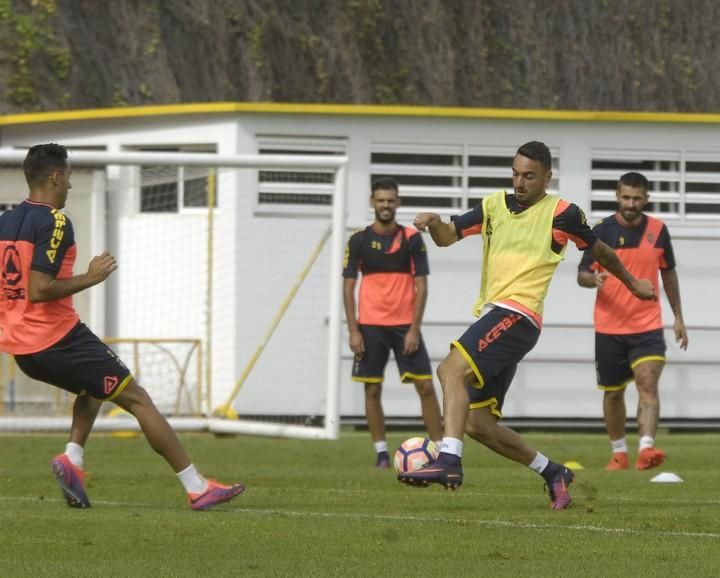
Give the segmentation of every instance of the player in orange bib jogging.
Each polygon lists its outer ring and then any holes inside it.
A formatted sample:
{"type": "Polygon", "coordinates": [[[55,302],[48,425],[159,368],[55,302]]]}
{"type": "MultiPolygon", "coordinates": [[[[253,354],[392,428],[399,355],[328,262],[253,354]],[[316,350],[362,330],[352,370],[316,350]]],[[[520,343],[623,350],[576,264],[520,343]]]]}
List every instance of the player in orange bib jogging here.
{"type": "MultiPolygon", "coordinates": [[[[595,353],[598,388],[604,391],[603,414],[613,453],[606,470],[628,469],[628,447],[625,439],[626,421],[625,393],[628,382],[635,381],[638,391],[637,424],[639,436],[639,450],[635,465],[636,469],[642,470],[657,467],[665,461],[664,451],[654,447],[660,411],[658,384],[665,361],[665,344],[660,305],[658,301],[640,302],[589,254],[585,254],[579,265],[578,282],[581,286],[598,289],[594,313],[595,337],[595,353]]],[[[594,227],[595,234],[616,251],[623,264],[633,275],[650,279],[658,293],[658,270],[662,279],[665,292],[675,317],[674,330],[676,339],[682,349],[687,349],[688,337],[682,314],[678,277],[670,235],[664,222],[642,213],[648,202],[649,181],[641,173],[629,172],[618,180],[616,192],[619,210],[594,227]]]]}
{"type": "Polygon", "coordinates": [[[168,462],[186,490],[190,507],[195,510],[203,510],[230,500],[244,491],[243,484],[224,485],[203,477],[191,462],[167,421],[157,410],[147,392],[135,382],[127,367],[105,344],[81,322],[73,306],[72,295],[103,282],[117,267],[115,258],[107,252],[93,258],[86,273],[73,275],[76,248],[72,223],[62,212],[71,188],[71,168],[65,147],[57,144],[44,144],[31,147],[24,161],[23,168],[30,189],[28,198],[15,208],[0,215],[0,252],[2,256],[0,286],[0,350],[13,355],[18,366],[30,377],[76,394],[69,442],[64,452],[51,460],[52,471],[69,507],[90,508],[84,481],[84,447],[103,401],[111,401],[135,416],[152,448],[168,462]]]}
{"type": "Polygon", "coordinates": [[[518,433],[498,423],[503,403],[519,362],[534,346],[540,335],[544,300],[552,277],[570,239],[580,249],[587,248],[595,258],[620,279],[640,299],[655,299],[652,284],[646,280],[638,280],[627,272],[613,251],[595,237],[578,207],[546,192],[552,177],[550,151],[544,143],[533,141],[520,146],[512,162],[513,195],[502,191],[489,195],[472,210],[445,223],[437,213],[421,213],[414,222],[420,230],[428,229],[436,245],[447,246],[474,234],[482,234],[484,247],[481,291],[473,311],[480,318],[457,340],[452,342],[450,352],[437,370],[443,388],[445,429],[440,456],[418,471],[399,474],[397,479],[410,485],[425,486],[433,482],[454,490],[463,483],[462,454],[464,433],[501,455],[529,467],[545,479],[553,510],[565,509],[572,502],[567,488],[574,478],[573,472],[530,447],[518,433]]]}
{"type": "Polygon", "coordinates": [[[344,269],[344,304],[349,333],[349,345],[355,355],[352,380],[364,383],[367,422],[376,452],[376,468],[388,468],[390,463],[385,433],[384,413],[381,400],[384,371],[391,349],[394,354],[402,383],[413,382],[420,398],[422,415],[429,435],[433,441],[439,441],[442,435],[441,416],[433,385],[431,364],[420,330],[427,298],[427,277],[429,270],[426,249],[422,237],[416,229],[399,225],[395,219],[399,198],[398,184],[392,179],[383,177],[372,184],[370,201],[375,211],[375,220],[373,224],[351,236],[347,245],[344,269]],[[358,300],[359,306],[356,314],[355,291],[358,274],[362,274],[358,300]]]}

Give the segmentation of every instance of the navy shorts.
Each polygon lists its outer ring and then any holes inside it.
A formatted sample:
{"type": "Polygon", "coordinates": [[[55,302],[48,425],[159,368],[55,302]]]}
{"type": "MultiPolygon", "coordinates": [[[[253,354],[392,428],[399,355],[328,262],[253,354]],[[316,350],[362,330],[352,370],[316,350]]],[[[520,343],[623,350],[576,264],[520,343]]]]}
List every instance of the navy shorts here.
{"type": "Polygon", "coordinates": [[[14,356],[17,364],[26,375],[33,379],[47,383],[79,395],[86,394],[101,400],[110,400],[117,396],[133,378],[129,370],[113,351],[82,323],[78,323],[69,333],[54,345],[37,353],[14,356]]]}
{"type": "Polygon", "coordinates": [[[385,368],[389,358],[389,353],[392,349],[397,365],[401,382],[407,383],[424,380],[432,379],[432,369],[428,353],[421,334],[418,350],[409,356],[403,353],[404,339],[411,325],[391,326],[360,325],[359,328],[364,340],[365,350],[364,354],[355,356],[352,373],[352,380],[367,383],[383,383],[385,368]]]}
{"type": "Polygon", "coordinates": [[[595,359],[598,388],[607,391],[612,391],[625,388],[629,382],[634,379],[634,368],[646,361],[665,361],[666,345],[662,328],[651,331],[626,335],[595,333],[595,359]]]}
{"type": "Polygon", "coordinates": [[[489,407],[494,414],[500,417],[505,397],[515,375],[518,363],[537,343],[541,331],[533,323],[524,316],[511,310],[495,307],[485,314],[466,330],[462,336],[451,344],[464,356],[474,373],[477,381],[467,386],[470,402],[469,409],[489,407]]]}

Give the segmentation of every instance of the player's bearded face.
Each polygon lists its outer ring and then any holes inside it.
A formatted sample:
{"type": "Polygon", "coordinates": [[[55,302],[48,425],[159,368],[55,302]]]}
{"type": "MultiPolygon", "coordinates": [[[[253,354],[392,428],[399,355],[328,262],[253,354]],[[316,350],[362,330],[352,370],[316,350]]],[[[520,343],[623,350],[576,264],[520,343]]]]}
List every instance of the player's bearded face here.
{"type": "Polygon", "coordinates": [[[641,216],[644,208],[648,201],[647,193],[641,188],[635,188],[621,184],[616,194],[618,203],[618,210],[622,218],[627,222],[632,223],[638,220],[641,216]]]}
{"type": "Polygon", "coordinates": [[[550,182],[552,177],[552,171],[545,169],[541,162],[527,158],[521,155],[516,155],[513,161],[512,167],[514,192],[519,203],[526,206],[531,206],[543,198],[546,194],[546,189],[550,182]]]}
{"type": "Polygon", "coordinates": [[[399,204],[399,199],[396,192],[393,190],[389,190],[379,189],[374,192],[371,200],[374,210],[376,219],[379,223],[386,224],[394,222],[397,208],[399,204]]]}

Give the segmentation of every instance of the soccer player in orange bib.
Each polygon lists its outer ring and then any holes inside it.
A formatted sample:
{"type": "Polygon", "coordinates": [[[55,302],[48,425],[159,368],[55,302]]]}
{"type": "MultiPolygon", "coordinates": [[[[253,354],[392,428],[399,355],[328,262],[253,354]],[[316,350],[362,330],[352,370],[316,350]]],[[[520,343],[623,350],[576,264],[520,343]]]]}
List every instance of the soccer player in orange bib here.
{"type": "Polygon", "coordinates": [[[533,348],[539,337],[542,323],[543,305],[549,284],[570,239],[580,249],[588,248],[591,254],[626,285],[639,299],[655,299],[651,281],[637,279],[628,272],[611,249],[595,237],[578,207],[546,192],[552,177],[552,161],[549,149],[544,143],[532,141],[519,148],[512,162],[513,193],[499,191],[486,197],[472,210],[445,223],[436,213],[420,213],[414,221],[419,230],[427,229],[438,246],[447,246],[476,233],[483,236],[483,270],[480,294],[472,312],[479,318],[460,338],[452,342],[450,352],[437,370],[444,394],[444,436],[439,457],[418,471],[399,474],[397,479],[409,485],[426,486],[432,482],[454,490],[463,483],[462,454],[464,433],[499,454],[528,467],[543,477],[548,489],[553,510],[563,510],[572,502],[567,488],[574,478],[573,472],[530,447],[520,435],[499,423],[503,403],[520,360],[533,348]]]}
{"type": "Polygon", "coordinates": [[[414,227],[403,227],[396,222],[396,210],[400,202],[397,182],[390,178],[381,178],[372,183],[370,201],[375,213],[373,224],[353,234],[347,244],[343,274],[344,280],[344,305],[349,332],[349,347],[355,355],[351,379],[364,384],[366,417],[376,453],[376,467],[386,469],[391,465],[385,434],[384,412],[381,401],[384,372],[391,349],[394,354],[402,383],[413,383],[420,398],[422,415],[430,438],[436,442],[440,440],[442,433],[440,410],[433,384],[431,363],[420,331],[427,298],[427,277],[429,270],[426,248],[420,233],[414,227]],[[355,290],[359,273],[362,277],[356,314],[355,290]]]}
{"type": "MultiPolygon", "coordinates": [[[[639,437],[639,450],[635,465],[638,471],[656,467],[665,461],[665,453],[654,446],[660,411],[658,389],[659,379],[664,366],[666,349],[660,303],[656,301],[640,302],[589,254],[585,254],[579,265],[578,282],[581,286],[598,289],[594,313],[595,339],[595,354],[598,388],[604,391],[603,414],[612,449],[612,458],[606,467],[607,471],[628,469],[628,447],[625,439],[626,421],[625,391],[628,383],[634,381],[638,390],[637,425],[639,437]]],[[[614,249],[625,266],[633,275],[650,279],[658,293],[658,271],[662,279],[664,289],[675,318],[674,325],[675,338],[682,349],[687,349],[688,337],[682,314],[679,286],[670,234],[662,221],[644,214],[643,210],[649,201],[649,184],[645,175],[629,171],[618,180],[616,191],[618,211],[595,226],[593,230],[597,237],[614,249]]]]}
{"type": "Polygon", "coordinates": [[[0,215],[0,252],[2,256],[0,286],[0,350],[13,355],[18,366],[30,377],[76,394],[69,442],[64,452],[51,461],[52,472],[68,505],[79,508],[91,507],[84,481],[84,447],[103,401],[111,401],[135,417],[152,448],[167,461],[186,490],[190,507],[195,510],[204,510],[232,499],[244,491],[243,484],[224,485],[202,476],[191,462],[168,422],[155,406],[147,392],[137,384],[126,366],[80,319],[73,306],[72,295],[105,281],[117,268],[116,259],[106,251],[93,258],[86,273],[74,274],[73,267],[77,252],[72,222],[62,211],[71,188],[71,168],[66,148],[55,143],[32,146],[27,153],[23,167],[30,191],[27,199],[15,208],[0,215]]]}

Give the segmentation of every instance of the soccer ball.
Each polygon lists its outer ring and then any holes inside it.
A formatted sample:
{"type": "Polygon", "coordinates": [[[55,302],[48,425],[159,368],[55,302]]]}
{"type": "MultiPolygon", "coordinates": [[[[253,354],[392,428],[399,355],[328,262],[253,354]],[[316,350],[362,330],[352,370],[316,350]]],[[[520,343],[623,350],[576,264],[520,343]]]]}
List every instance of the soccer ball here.
{"type": "Polygon", "coordinates": [[[439,451],[437,444],[427,438],[419,437],[414,437],[405,441],[397,450],[394,457],[394,467],[397,473],[401,473],[415,471],[421,468],[427,463],[437,458],[439,451]]]}

